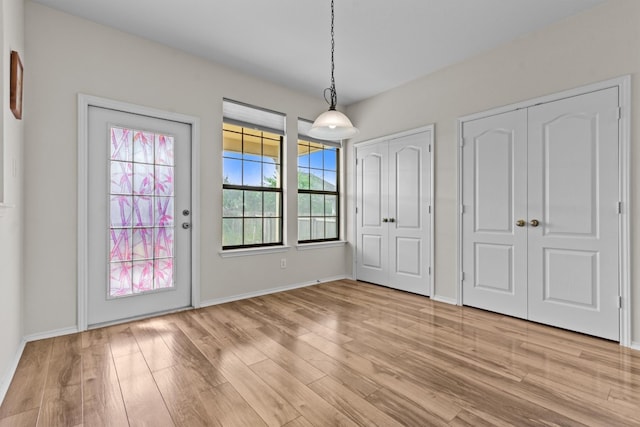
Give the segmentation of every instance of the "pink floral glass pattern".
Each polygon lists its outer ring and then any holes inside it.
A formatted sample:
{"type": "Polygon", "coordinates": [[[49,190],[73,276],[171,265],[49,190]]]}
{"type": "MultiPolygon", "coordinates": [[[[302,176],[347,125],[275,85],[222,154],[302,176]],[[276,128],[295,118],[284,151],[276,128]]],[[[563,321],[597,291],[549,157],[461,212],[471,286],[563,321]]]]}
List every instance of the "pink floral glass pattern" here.
{"type": "Polygon", "coordinates": [[[167,165],[174,166],[174,150],[173,152],[174,139],[172,136],[160,135],[155,135],[155,163],[158,165],[167,165]]]}
{"type": "Polygon", "coordinates": [[[139,195],[153,195],[155,187],[154,181],[155,181],[154,169],[154,165],[146,164],[134,163],[133,170],[134,170],[133,181],[134,194],[139,195]]]}
{"type": "Polygon", "coordinates": [[[156,273],[154,276],[154,285],[155,289],[169,288],[173,286],[172,282],[173,280],[172,274],[173,270],[173,258],[167,258],[165,259],[156,259],[154,262],[154,270],[156,273]]]}
{"type": "Polygon", "coordinates": [[[114,160],[131,161],[132,159],[133,134],[131,130],[113,127],[110,132],[111,136],[111,159],[114,160]]]}
{"type": "Polygon", "coordinates": [[[111,194],[132,194],[132,178],[133,176],[132,163],[127,162],[111,161],[111,194]]]}
{"type": "Polygon", "coordinates": [[[156,226],[162,227],[173,226],[173,214],[174,208],[173,197],[155,197],[156,206],[155,213],[156,226]]]}
{"type": "Polygon", "coordinates": [[[174,189],[173,178],[174,174],[173,167],[167,166],[155,166],[155,194],[158,196],[173,196],[174,189]]]}
{"type": "Polygon", "coordinates": [[[154,213],[153,208],[154,196],[135,196],[130,199],[133,201],[133,222],[134,226],[139,227],[146,227],[154,225],[154,213]]]}
{"type": "Polygon", "coordinates": [[[159,289],[174,287],[174,172],[174,138],[171,136],[113,126],[110,130],[110,208],[109,297],[117,297],[138,294],[159,289]]]}
{"type": "Polygon", "coordinates": [[[133,245],[132,258],[136,260],[147,259],[153,259],[153,246],[154,228],[137,228],[133,230],[133,245]]]}
{"type": "Polygon", "coordinates": [[[131,235],[132,231],[130,228],[118,229],[110,228],[110,258],[112,262],[117,261],[128,261],[132,259],[131,243],[132,239],[131,235]]]}
{"type": "Polygon", "coordinates": [[[138,163],[153,164],[154,162],[154,134],[140,131],[133,131],[133,161],[138,163]]]}
{"type": "Polygon", "coordinates": [[[156,228],[155,231],[154,242],[155,240],[154,251],[155,249],[154,258],[173,258],[174,232],[173,228],[156,228]]]}

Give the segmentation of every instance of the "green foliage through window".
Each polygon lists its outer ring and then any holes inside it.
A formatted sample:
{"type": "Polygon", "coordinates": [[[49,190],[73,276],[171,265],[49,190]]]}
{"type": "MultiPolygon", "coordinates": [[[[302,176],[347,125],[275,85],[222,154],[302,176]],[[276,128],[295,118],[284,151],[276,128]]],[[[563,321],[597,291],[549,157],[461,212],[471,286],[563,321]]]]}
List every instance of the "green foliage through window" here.
{"type": "Polygon", "coordinates": [[[309,141],[298,140],[298,242],[307,242],[338,240],[339,234],[339,148],[309,141]]]}

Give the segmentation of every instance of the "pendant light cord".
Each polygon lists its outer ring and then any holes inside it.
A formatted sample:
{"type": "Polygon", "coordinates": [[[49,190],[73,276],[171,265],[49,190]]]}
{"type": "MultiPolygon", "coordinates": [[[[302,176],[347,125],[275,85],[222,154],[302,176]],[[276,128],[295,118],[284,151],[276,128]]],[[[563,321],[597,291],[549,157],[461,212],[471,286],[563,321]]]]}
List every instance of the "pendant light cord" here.
{"type": "Polygon", "coordinates": [[[331,36],[331,83],[330,87],[324,90],[324,96],[325,100],[330,106],[329,110],[335,110],[337,103],[337,94],[335,86],[334,69],[335,69],[334,60],[335,43],[334,38],[334,0],[331,0],[331,28],[330,32],[331,36]]]}

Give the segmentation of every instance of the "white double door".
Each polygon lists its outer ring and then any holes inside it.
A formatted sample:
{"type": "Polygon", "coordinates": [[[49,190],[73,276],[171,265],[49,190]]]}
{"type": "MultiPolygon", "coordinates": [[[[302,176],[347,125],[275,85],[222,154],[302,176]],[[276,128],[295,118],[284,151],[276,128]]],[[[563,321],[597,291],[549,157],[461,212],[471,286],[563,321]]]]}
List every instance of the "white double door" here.
{"type": "Polygon", "coordinates": [[[618,88],[611,88],[463,123],[462,169],[463,173],[462,258],[463,304],[469,305],[613,340],[619,340],[619,219],[618,88]]]}
{"type": "Polygon", "coordinates": [[[93,326],[191,306],[191,125],[184,123],[100,107],[88,106],[88,160],[87,279],[87,324],[93,326]]]}
{"type": "Polygon", "coordinates": [[[356,271],[357,279],[427,296],[430,294],[430,247],[431,159],[430,146],[433,137],[431,128],[425,131],[380,142],[364,144],[356,148],[357,170],[357,231],[356,271]]]}

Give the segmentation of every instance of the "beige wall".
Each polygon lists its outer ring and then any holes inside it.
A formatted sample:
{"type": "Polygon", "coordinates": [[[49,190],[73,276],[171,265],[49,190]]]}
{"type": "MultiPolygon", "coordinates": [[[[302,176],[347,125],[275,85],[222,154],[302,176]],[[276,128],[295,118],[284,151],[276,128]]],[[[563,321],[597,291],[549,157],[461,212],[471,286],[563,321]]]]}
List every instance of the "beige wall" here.
{"type": "MultiPolygon", "coordinates": [[[[227,259],[218,256],[221,229],[219,219],[221,195],[220,151],[221,97],[227,97],[288,113],[288,134],[294,135],[296,116],[311,118],[324,109],[324,102],[249,77],[187,54],[28,2],[26,6],[26,40],[29,64],[26,70],[25,114],[28,118],[25,136],[25,334],[32,334],[76,326],[76,153],[76,94],[80,92],[196,116],[201,119],[201,210],[202,300],[217,299],[351,273],[350,246],[307,251],[290,250],[286,253],[227,259]],[[288,269],[280,270],[279,258],[287,257],[288,269]]],[[[633,109],[640,98],[640,87],[634,83],[640,71],[640,2],[633,0],[612,0],[603,5],[464,62],[349,107],[348,114],[362,131],[355,142],[436,123],[435,171],[436,175],[435,296],[447,299],[456,299],[457,216],[456,211],[457,168],[456,147],[456,119],[460,116],[627,74],[633,75],[633,109]]],[[[640,341],[640,287],[633,270],[634,342],[640,341]]],[[[295,191],[286,194],[289,241],[295,241],[295,191]]],[[[286,175],[288,187],[295,189],[294,144],[288,146],[289,167],[286,175]]],[[[638,226],[632,225],[632,264],[640,264],[638,226]]],[[[637,136],[638,116],[633,114],[632,145],[637,136]]],[[[632,169],[632,193],[636,192],[640,178],[632,169]]],[[[640,154],[632,147],[632,163],[640,164],[640,154]]],[[[349,213],[353,211],[352,193],[347,196],[349,213]]],[[[640,201],[634,198],[631,212],[637,212],[640,201]]],[[[351,176],[351,159],[347,159],[347,177],[351,176]]],[[[345,223],[354,223],[351,214],[345,223]]]]}
{"type": "MultiPolygon", "coordinates": [[[[221,128],[222,98],[225,97],[286,113],[288,134],[295,135],[297,131],[297,116],[313,118],[326,107],[320,97],[310,97],[252,78],[173,49],[90,22],[31,2],[26,2],[26,46],[30,56],[25,78],[29,86],[25,102],[29,119],[25,137],[26,178],[25,245],[25,333],[29,335],[76,326],[77,288],[76,260],[77,218],[77,94],[82,93],[199,117],[201,122],[201,230],[194,230],[201,238],[201,296],[204,301],[224,298],[348,274],[351,266],[346,263],[347,246],[300,251],[293,247],[285,253],[223,259],[219,255],[221,236],[221,128]],[[287,257],[287,269],[280,269],[280,260],[287,257]]],[[[287,188],[296,187],[296,146],[293,137],[285,150],[287,188]]],[[[296,241],[296,192],[286,193],[289,243],[296,241]]]]}
{"type": "MultiPolygon", "coordinates": [[[[456,119],[461,116],[628,74],[632,74],[632,165],[640,165],[640,151],[635,148],[640,120],[637,112],[640,90],[637,78],[640,72],[640,0],[612,0],[603,5],[516,40],[504,46],[404,85],[388,92],[349,107],[348,113],[353,122],[361,129],[361,134],[350,144],[435,122],[435,223],[435,296],[454,300],[457,296],[456,272],[457,266],[457,136],[456,119]]],[[[640,185],[640,174],[632,167],[632,238],[633,341],[640,343],[640,282],[636,266],[640,266],[640,231],[635,213],[639,210],[640,200],[637,196],[640,185]]]]}
{"type": "Polygon", "coordinates": [[[22,236],[23,190],[22,172],[23,166],[23,127],[26,120],[20,121],[15,118],[9,108],[9,76],[10,50],[18,50],[25,68],[28,64],[28,59],[24,53],[24,10],[22,0],[3,0],[0,4],[0,92],[2,100],[0,104],[0,201],[13,207],[7,208],[0,207],[0,290],[2,294],[0,300],[0,400],[7,387],[20,348],[23,335],[22,321],[23,317],[22,300],[23,278],[22,236]]]}

